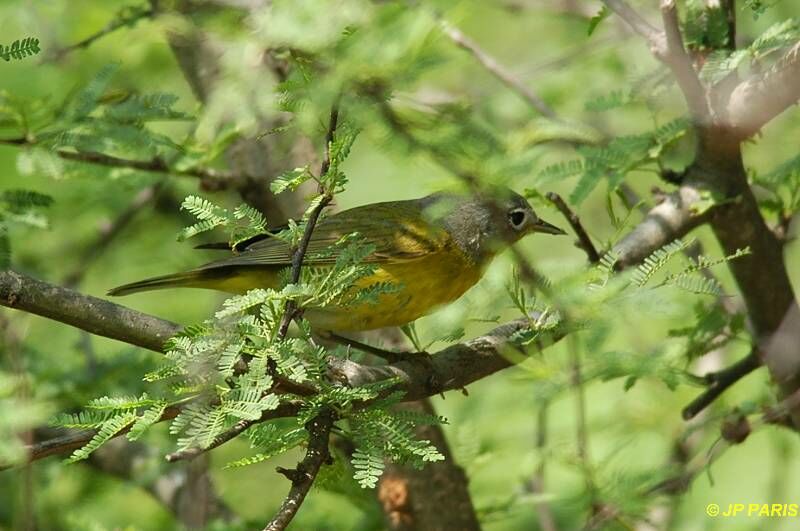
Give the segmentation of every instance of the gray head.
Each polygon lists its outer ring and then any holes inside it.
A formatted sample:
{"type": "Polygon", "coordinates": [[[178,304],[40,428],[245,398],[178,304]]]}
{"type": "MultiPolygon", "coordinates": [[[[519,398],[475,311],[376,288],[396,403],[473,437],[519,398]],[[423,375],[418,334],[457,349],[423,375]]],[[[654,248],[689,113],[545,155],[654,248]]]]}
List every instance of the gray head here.
{"type": "Polygon", "coordinates": [[[539,218],[525,198],[507,188],[503,187],[492,190],[490,194],[482,197],[471,197],[446,194],[437,194],[429,197],[432,205],[444,207],[445,214],[440,218],[441,222],[451,235],[458,246],[476,263],[485,264],[496,254],[523,237],[536,232],[557,235],[566,233],[559,228],[539,218]]]}

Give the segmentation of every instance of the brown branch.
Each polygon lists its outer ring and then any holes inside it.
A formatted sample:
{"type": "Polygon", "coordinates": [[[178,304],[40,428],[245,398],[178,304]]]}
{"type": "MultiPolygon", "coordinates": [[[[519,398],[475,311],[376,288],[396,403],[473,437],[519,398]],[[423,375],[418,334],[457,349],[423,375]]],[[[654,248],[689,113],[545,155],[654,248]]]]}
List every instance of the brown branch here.
{"type": "Polygon", "coordinates": [[[603,0],[604,4],[624,20],[638,34],[646,40],[653,55],[671,69],[686,100],[691,113],[696,122],[703,124],[709,121],[710,114],[706,98],[705,89],[701,83],[683,43],[679,25],[678,15],[675,0],[661,0],[660,5],[664,28],[663,32],[648,22],[623,0],[603,0]]]}
{"type": "Polygon", "coordinates": [[[93,334],[114,339],[161,353],[165,341],[182,329],[179,325],[111,302],[31,278],[13,271],[0,271],[0,305],[34,314],[65,323],[93,334]]]}
{"type": "Polygon", "coordinates": [[[667,54],[662,58],[670,67],[686,100],[691,114],[698,123],[706,123],[710,116],[704,88],[693,65],[692,60],[685,49],[681,33],[676,4],[675,0],[661,0],[661,10],[665,31],[667,47],[667,54]]]}
{"type": "Polygon", "coordinates": [[[444,32],[455,44],[469,53],[488,71],[543,115],[553,119],[557,119],[557,114],[546,102],[531,89],[524,84],[493,57],[481,49],[479,45],[454,26],[443,21],[442,26],[444,32]]]}
{"type": "Polygon", "coordinates": [[[259,420],[240,420],[230,428],[215,437],[211,444],[205,447],[192,447],[168,454],[165,458],[167,462],[176,462],[182,460],[191,460],[203,454],[212,450],[233,439],[257,423],[262,422],[260,418],[259,420]]]}
{"type": "Polygon", "coordinates": [[[139,192],[125,209],[107,226],[102,228],[98,238],[87,245],[78,260],[78,264],[73,271],[65,276],[63,283],[65,287],[73,287],[80,283],[92,262],[105,251],[113,241],[148,204],[155,200],[166,182],[161,181],[156,184],[146,187],[139,192]]]}
{"type": "Polygon", "coordinates": [[[287,527],[296,514],[309,491],[322,465],[330,461],[329,444],[330,435],[335,419],[333,412],[325,408],[305,426],[309,434],[309,442],[305,457],[294,470],[283,472],[292,480],[292,485],[288,494],[274,518],[264,527],[264,531],[281,531],[287,527]]]}
{"type": "MultiPolygon", "coordinates": [[[[191,168],[183,170],[178,170],[170,167],[168,163],[162,158],[157,156],[147,160],[128,159],[91,151],[76,152],[61,149],[53,151],[58,157],[67,160],[107,167],[129,169],[153,173],[159,173],[198,178],[215,187],[225,184],[236,184],[246,179],[246,176],[235,174],[231,172],[209,168],[191,168]]],[[[11,138],[9,139],[0,139],[0,145],[34,147],[38,145],[37,141],[24,138],[11,138]]]]}
{"type": "Polygon", "coordinates": [[[554,192],[547,192],[546,197],[564,216],[575,232],[578,239],[577,246],[585,252],[590,263],[596,263],[600,261],[600,256],[579,218],[569,207],[560,195],[554,192]]]}
{"type": "MultiPolygon", "coordinates": [[[[539,461],[537,468],[527,485],[528,490],[535,495],[541,495],[545,494],[545,470],[547,461],[543,455],[546,450],[547,440],[548,416],[548,410],[551,402],[547,400],[540,404],[537,417],[536,438],[536,449],[538,453],[539,461]]],[[[539,527],[544,531],[557,531],[557,527],[551,506],[543,496],[536,504],[539,527]]]]}
{"type": "MultiPolygon", "coordinates": [[[[312,210],[308,217],[302,238],[292,256],[291,265],[291,277],[290,284],[297,284],[300,279],[303,262],[314,229],[323,210],[333,200],[333,190],[323,190],[321,199],[312,210]]],[[[325,152],[320,171],[320,177],[325,177],[330,167],[330,149],[338,123],[338,106],[334,105],[330,113],[329,124],[325,140],[325,152]]],[[[298,309],[294,300],[290,299],[286,303],[278,332],[278,339],[286,337],[290,323],[298,314],[298,309]]]]}
{"type": "Polygon", "coordinates": [[[797,42],[770,68],[745,80],[733,89],[728,100],[726,112],[728,124],[739,138],[744,139],[756,134],[764,125],[800,100],[800,42],[797,42]]]}
{"type": "MultiPolygon", "coordinates": [[[[480,524],[468,490],[468,478],[463,468],[456,463],[440,424],[420,424],[415,427],[414,435],[417,440],[427,440],[444,456],[443,460],[427,464],[422,470],[409,465],[388,462],[378,484],[376,493],[386,518],[386,529],[392,531],[439,530],[480,531],[480,524]]],[[[411,411],[437,416],[430,399],[393,405],[395,411],[411,411]]]]}
{"type": "Polygon", "coordinates": [[[650,47],[651,51],[656,57],[660,58],[666,56],[666,49],[667,45],[664,33],[641,17],[628,3],[623,0],[603,0],[604,4],[627,23],[633,31],[645,39],[650,47]]]}
{"type": "Polygon", "coordinates": [[[693,418],[706,408],[715,400],[727,389],[762,365],[755,349],[746,356],[732,365],[719,371],[706,374],[703,378],[708,386],[706,390],[683,409],[682,416],[685,420],[689,420],[693,418]]]}
{"type": "Polygon", "coordinates": [[[677,238],[682,237],[694,228],[707,220],[712,213],[713,208],[701,214],[696,213],[694,209],[701,200],[701,191],[692,183],[686,183],[676,191],[668,195],[658,204],[650,210],[642,221],[623,238],[619,241],[612,251],[618,256],[617,265],[622,268],[639,263],[651,253],[677,238]]]}
{"type": "Polygon", "coordinates": [[[136,11],[126,16],[123,12],[120,15],[108,22],[106,26],[97,32],[75,43],[65,47],[55,49],[51,55],[51,58],[56,61],[77,50],[88,48],[96,41],[124,27],[132,27],[141,20],[148,18],[153,18],[156,14],[155,6],[148,9],[136,11]]]}
{"type": "MultiPolygon", "coordinates": [[[[86,430],[68,430],[62,435],[51,437],[41,441],[36,442],[26,447],[27,458],[29,463],[52,455],[58,455],[73,451],[84,446],[91,441],[98,431],[88,429],[86,430]]],[[[164,411],[161,416],[156,422],[161,422],[173,419],[178,415],[181,410],[180,406],[169,406],[164,411]]],[[[132,426],[131,424],[114,435],[114,438],[127,434],[132,426]]],[[[0,470],[11,468],[0,463],[0,470]]]]}

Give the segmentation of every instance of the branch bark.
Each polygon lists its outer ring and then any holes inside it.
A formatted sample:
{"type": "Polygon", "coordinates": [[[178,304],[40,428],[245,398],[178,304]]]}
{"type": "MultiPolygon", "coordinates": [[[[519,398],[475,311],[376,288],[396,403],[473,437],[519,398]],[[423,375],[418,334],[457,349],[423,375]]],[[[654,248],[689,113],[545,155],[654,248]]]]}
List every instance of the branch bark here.
{"type": "Polygon", "coordinates": [[[182,328],[177,324],[151,316],[111,302],[31,278],[12,271],[0,271],[0,305],[38,315],[62,322],[93,334],[117,340],[161,353],[164,342],[178,332],[182,328]]]}
{"type": "Polygon", "coordinates": [[[281,472],[292,480],[292,486],[287,496],[273,519],[264,527],[264,531],[281,531],[286,528],[294,517],[309,491],[321,467],[331,459],[329,451],[329,441],[335,418],[334,414],[329,410],[324,410],[306,425],[306,429],[309,433],[309,442],[306,454],[295,470],[281,472]]]}
{"type": "MultiPolygon", "coordinates": [[[[444,531],[455,529],[466,531],[481,530],[467,487],[468,481],[464,470],[454,462],[441,428],[437,425],[419,425],[414,432],[419,440],[428,440],[445,456],[445,460],[429,464],[422,470],[395,464],[388,464],[378,486],[378,497],[383,507],[389,529],[393,531],[411,531],[415,530],[444,531]]],[[[436,414],[428,399],[398,405],[398,409],[430,414],[436,414]]]]}
{"type": "Polygon", "coordinates": [[[695,209],[701,198],[701,191],[695,185],[688,183],[683,185],[676,191],[666,196],[663,201],[650,210],[642,221],[615,246],[613,251],[618,257],[618,265],[623,268],[639,263],[650,254],[664,245],[683,236],[709,218],[710,212],[696,214],[695,209]]]}
{"type": "Polygon", "coordinates": [[[764,125],[800,100],[800,41],[789,49],[772,67],[761,73],[745,80],[735,87],[730,95],[725,112],[729,126],[734,130],[739,138],[744,139],[756,134],[764,125]]]}
{"type": "Polygon", "coordinates": [[[557,119],[557,114],[547,103],[530,88],[526,86],[493,57],[487,53],[475,42],[454,26],[446,22],[442,22],[443,31],[455,44],[469,53],[487,70],[508,87],[515,92],[540,113],[548,118],[557,119]]]}

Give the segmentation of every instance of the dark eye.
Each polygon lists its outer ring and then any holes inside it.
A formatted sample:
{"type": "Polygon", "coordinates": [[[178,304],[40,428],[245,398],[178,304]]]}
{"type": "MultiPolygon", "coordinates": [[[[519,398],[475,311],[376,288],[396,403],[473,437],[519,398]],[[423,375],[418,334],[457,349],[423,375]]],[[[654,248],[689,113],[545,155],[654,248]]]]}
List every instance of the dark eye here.
{"type": "Polygon", "coordinates": [[[526,221],[527,215],[526,211],[521,209],[516,209],[509,212],[508,217],[510,223],[514,229],[520,229],[526,221]]]}

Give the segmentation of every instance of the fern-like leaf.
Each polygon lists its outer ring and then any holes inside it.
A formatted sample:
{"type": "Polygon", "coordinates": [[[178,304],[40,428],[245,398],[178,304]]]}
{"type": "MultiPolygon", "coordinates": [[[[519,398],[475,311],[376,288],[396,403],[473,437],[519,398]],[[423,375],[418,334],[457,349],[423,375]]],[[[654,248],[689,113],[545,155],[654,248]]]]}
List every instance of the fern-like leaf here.
{"type": "Polygon", "coordinates": [[[134,422],[137,416],[135,412],[129,411],[118,415],[114,416],[105,421],[90,441],[84,446],[74,451],[72,455],[66,461],[72,463],[88,458],[90,454],[96,450],[106,442],[134,422]]]}
{"type": "Polygon", "coordinates": [[[34,37],[27,37],[20,40],[16,40],[9,46],[0,45],[0,57],[7,62],[13,60],[20,60],[40,53],[39,40],[34,37]]]}

